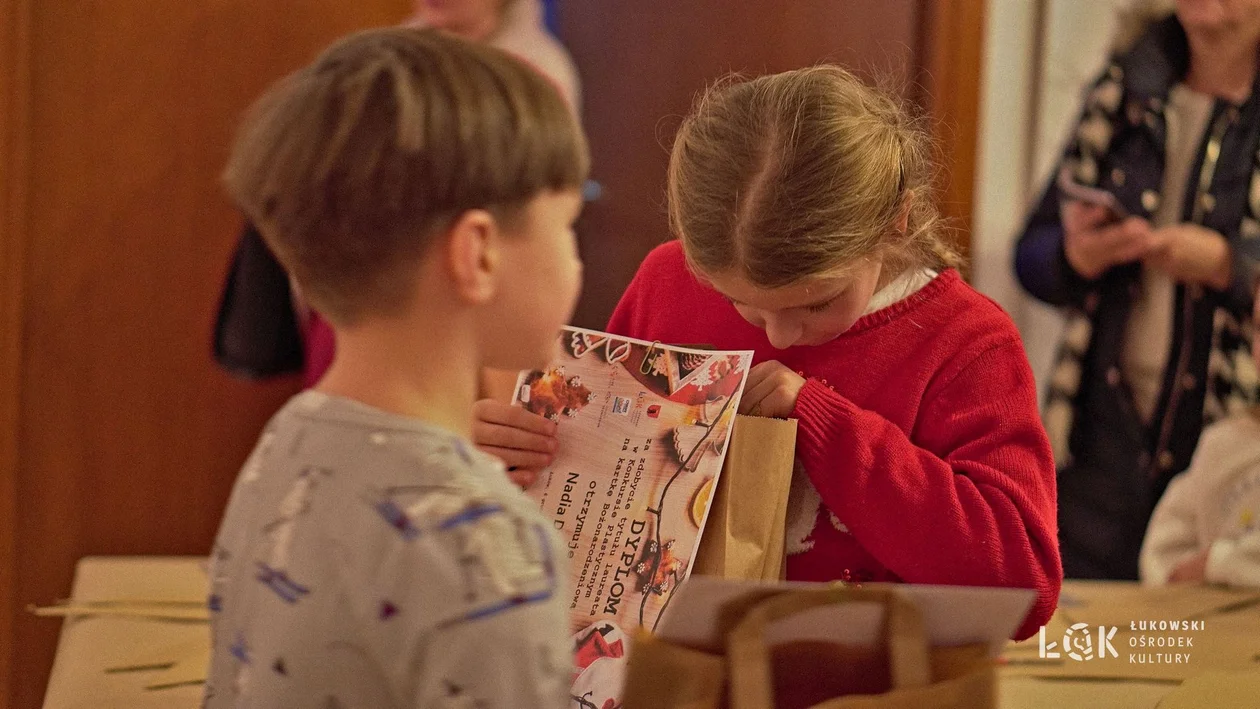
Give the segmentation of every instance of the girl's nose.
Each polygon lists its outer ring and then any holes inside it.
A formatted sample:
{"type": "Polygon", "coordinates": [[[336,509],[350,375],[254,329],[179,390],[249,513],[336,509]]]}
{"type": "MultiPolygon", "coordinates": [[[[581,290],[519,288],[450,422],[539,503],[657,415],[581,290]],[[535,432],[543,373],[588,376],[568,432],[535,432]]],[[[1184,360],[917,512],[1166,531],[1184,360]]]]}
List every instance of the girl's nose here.
{"type": "Polygon", "coordinates": [[[776,318],[766,318],[765,329],[769,342],[777,349],[785,349],[793,345],[799,340],[803,329],[799,323],[791,322],[776,318]]]}

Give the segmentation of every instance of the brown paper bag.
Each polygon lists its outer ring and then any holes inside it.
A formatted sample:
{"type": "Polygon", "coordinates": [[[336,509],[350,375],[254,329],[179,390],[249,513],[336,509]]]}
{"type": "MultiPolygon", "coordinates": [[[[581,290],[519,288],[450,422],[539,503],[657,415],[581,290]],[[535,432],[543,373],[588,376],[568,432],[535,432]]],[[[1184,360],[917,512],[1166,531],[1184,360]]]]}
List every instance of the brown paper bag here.
{"type": "Polygon", "coordinates": [[[919,608],[892,589],[843,587],[834,589],[786,592],[754,606],[728,635],[726,655],[731,709],[994,709],[997,705],[996,669],[984,644],[955,647],[931,648],[919,608]],[[855,647],[815,641],[790,642],[772,647],[765,642],[765,630],[773,621],[820,606],[848,602],[877,602],[884,605],[884,647],[855,647]]]}
{"type": "Polygon", "coordinates": [[[997,673],[985,644],[930,648],[920,612],[910,600],[885,587],[845,588],[787,591],[773,595],[755,594],[729,602],[720,612],[718,634],[724,637],[725,649],[715,652],[676,646],[645,635],[632,646],[623,696],[625,709],[929,709],[994,709],[997,705],[997,673]],[[812,641],[789,642],[771,647],[765,641],[765,629],[773,621],[823,605],[851,602],[877,602],[885,606],[882,646],[859,647],[812,641]]]}
{"type": "Polygon", "coordinates": [[[645,709],[721,709],[725,688],[725,662],[721,656],[665,642],[640,629],[634,636],[622,697],[623,707],[639,707],[645,709]]]}
{"type": "Polygon", "coordinates": [[[797,421],[737,416],[728,444],[728,449],[701,540],[692,568],[692,573],[733,579],[778,580],[782,578],[785,563],[784,546],[787,506],[795,455],[797,421]]]}

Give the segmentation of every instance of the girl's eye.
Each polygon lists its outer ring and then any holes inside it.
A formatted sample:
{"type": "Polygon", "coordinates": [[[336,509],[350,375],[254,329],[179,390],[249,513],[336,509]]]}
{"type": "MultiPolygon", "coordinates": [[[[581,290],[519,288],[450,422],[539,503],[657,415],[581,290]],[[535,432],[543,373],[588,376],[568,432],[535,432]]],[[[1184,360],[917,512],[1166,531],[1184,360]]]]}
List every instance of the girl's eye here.
{"type": "Polygon", "coordinates": [[[817,313],[825,311],[833,305],[839,298],[839,296],[837,296],[825,302],[805,307],[809,313],[817,313]]]}

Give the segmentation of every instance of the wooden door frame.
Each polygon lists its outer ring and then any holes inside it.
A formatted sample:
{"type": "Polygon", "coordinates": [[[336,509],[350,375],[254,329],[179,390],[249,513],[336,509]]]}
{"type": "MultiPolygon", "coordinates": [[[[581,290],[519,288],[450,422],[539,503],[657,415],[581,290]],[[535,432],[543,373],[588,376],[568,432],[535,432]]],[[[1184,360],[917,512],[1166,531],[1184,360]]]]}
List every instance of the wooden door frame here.
{"type": "Polygon", "coordinates": [[[940,201],[942,214],[954,229],[957,245],[965,256],[970,252],[979,128],[986,0],[929,0],[923,4],[924,15],[921,21],[922,75],[923,102],[937,130],[935,136],[943,163],[950,171],[942,178],[940,201]]]}
{"type": "Polygon", "coordinates": [[[11,688],[15,686],[14,667],[14,625],[17,612],[17,484],[20,459],[20,417],[22,394],[24,259],[27,234],[30,127],[30,3],[26,0],[0,0],[0,60],[7,69],[0,74],[0,163],[6,166],[5,177],[0,183],[0,709],[9,708],[12,702],[11,688]]]}

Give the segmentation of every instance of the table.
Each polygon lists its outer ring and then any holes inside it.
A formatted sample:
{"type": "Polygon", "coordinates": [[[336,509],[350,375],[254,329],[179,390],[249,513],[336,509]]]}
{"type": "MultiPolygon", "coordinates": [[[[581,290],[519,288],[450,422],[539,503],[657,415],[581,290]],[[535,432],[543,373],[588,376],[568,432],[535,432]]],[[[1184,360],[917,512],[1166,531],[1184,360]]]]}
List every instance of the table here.
{"type": "MultiPolygon", "coordinates": [[[[1065,582],[1059,610],[1047,628],[1047,642],[1062,641],[1063,633],[1073,624],[1121,626],[1112,641],[1120,657],[1079,662],[1063,656],[1056,661],[1039,658],[1039,638],[1010,645],[1000,674],[1002,709],[1057,709],[1086,706],[1101,709],[1152,709],[1176,690],[1182,681],[1210,670],[1260,668],[1260,592],[1181,587],[1150,589],[1126,582],[1065,582]],[[1205,627],[1180,634],[1194,636],[1189,662],[1179,666],[1131,665],[1128,661],[1129,637],[1162,635],[1129,630],[1130,623],[1184,618],[1200,620],[1205,627]]],[[[209,639],[206,622],[87,616],[65,620],[43,709],[139,709],[199,706],[209,639]],[[165,668],[106,673],[105,668],[169,665],[165,668]]],[[[207,596],[204,559],[197,557],[85,557],[77,566],[72,598],[76,601],[127,600],[163,600],[199,603],[207,596]]]]}
{"type": "MultiPolygon", "coordinates": [[[[1213,671],[1260,671],[1260,590],[1247,591],[1194,586],[1147,588],[1131,582],[1065,581],[1058,609],[1046,628],[1047,656],[1058,651],[1059,658],[1042,657],[1040,637],[1009,645],[1003,658],[1008,663],[1000,670],[1003,708],[1053,709],[1082,706],[1110,709],[1150,709],[1174,693],[1183,682],[1213,671]],[[1065,633],[1071,628],[1073,638],[1083,639],[1083,631],[1088,631],[1092,643],[1078,651],[1079,661],[1063,650],[1065,633]],[[1115,654],[1100,658],[1098,628],[1103,627],[1115,654]],[[1135,660],[1179,654],[1185,662],[1145,664],[1135,660]],[[1166,621],[1190,622],[1190,628],[1161,629],[1166,621]],[[1143,648],[1151,642],[1171,642],[1184,647],[1143,648]]],[[[1185,706],[1199,706],[1198,700],[1185,706]]]]}
{"type": "MultiPolygon", "coordinates": [[[[56,656],[45,697],[44,709],[160,709],[200,706],[205,665],[209,649],[208,623],[201,621],[161,621],[139,618],[100,616],[68,617],[63,623],[56,656]],[[168,665],[168,668],[106,673],[107,668],[168,665]]],[[[72,592],[72,601],[159,600],[204,604],[207,584],[203,557],[85,557],[78,562],[72,592]]]]}

